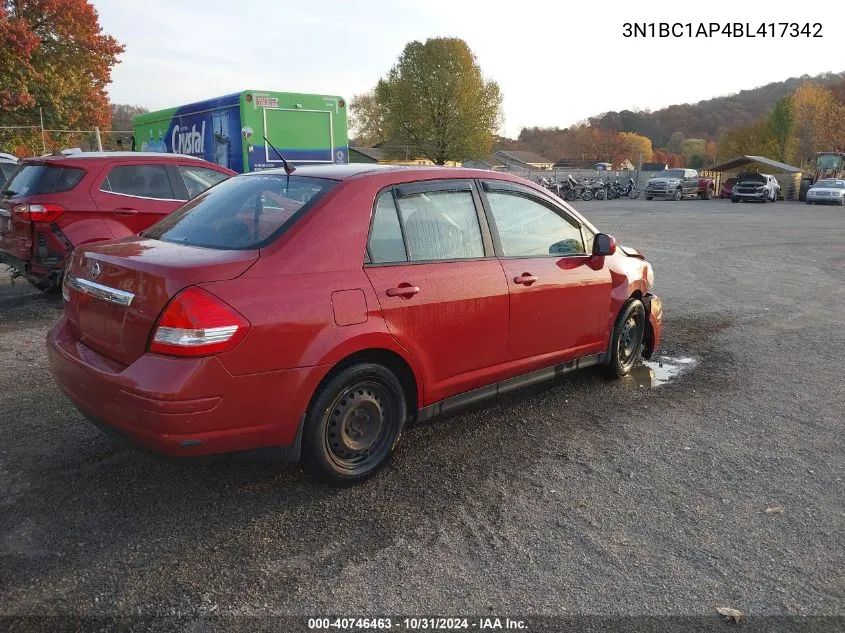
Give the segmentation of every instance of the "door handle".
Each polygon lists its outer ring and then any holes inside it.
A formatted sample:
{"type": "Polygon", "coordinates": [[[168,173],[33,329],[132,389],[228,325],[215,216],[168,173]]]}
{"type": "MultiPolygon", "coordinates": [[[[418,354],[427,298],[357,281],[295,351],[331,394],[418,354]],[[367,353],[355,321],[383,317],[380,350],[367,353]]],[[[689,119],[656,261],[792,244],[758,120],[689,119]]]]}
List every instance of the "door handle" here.
{"type": "Polygon", "coordinates": [[[114,212],[118,215],[123,215],[127,216],[131,215],[135,215],[139,213],[139,211],[135,209],[131,208],[117,208],[114,212]]]}
{"type": "Polygon", "coordinates": [[[420,288],[406,283],[401,283],[398,287],[390,288],[386,291],[387,296],[392,297],[396,297],[409,298],[420,292],[420,288]]]}
{"type": "Polygon", "coordinates": [[[524,273],[520,276],[514,278],[514,283],[519,284],[525,285],[529,286],[537,281],[537,277],[532,275],[529,273],[524,273]]]}

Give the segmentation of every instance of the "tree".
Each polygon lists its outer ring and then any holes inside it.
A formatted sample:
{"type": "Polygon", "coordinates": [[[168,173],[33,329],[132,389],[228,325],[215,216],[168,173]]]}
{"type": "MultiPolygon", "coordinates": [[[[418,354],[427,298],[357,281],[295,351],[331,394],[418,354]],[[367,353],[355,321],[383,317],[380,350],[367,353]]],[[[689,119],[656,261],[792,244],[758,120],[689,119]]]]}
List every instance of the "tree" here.
{"type": "Polygon", "coordinates": [[[777,102],[773,110],[768,119],[768,125],[776,147],[778,160],[782,162],[786,160],[787,151],[793,140],[792,135],[794,124],[791,98],[785,97],[777,102]]]}
{"type": "Polygon", "coordinates": [[[681,152],[681,146],[685,139],[685,136],[680,132],[676,130],[670,137],[666,144],[666,148],[669,152],[677,154],[681,152]]]}
{"type": "Polygon", "coordinates": [[[683,141],[680,145],[680,153],[684,159],[686,165],[692,168],[700,168],[704,163],[706,154],[707,140],[698,138],[690,138],[683,141]]]}
{"type": "MultiPolygon", "coordinates": [[[[108,127],[111,114],[106,90],[110,80],[111,71],[124,47],[112,37],[102,33],[96,12],[89,0],[0,0],[0,125],[36,125],[40,122],[39,107],[43,113],[45,127],[54,129],[108,127]]],[[[0,137],[0,149],[15,146],[24,139],[19,135],[7,135],[0,137]]]]}
{"type": "Polygon", "coordinates": [[[441,165],[448,160],[462,160],[479,156],[489,152],[501,120],[501,96],[498,84],[484,79],[474,56],[465,41],[455,38],[433,38],[423,43],[415,41],[409,43],[388,75],[377,83],[374,94],[385,123],[388,154],[404,155],[406,146],[410,146],[417,153],[441,165]]]}
{"type": "Polygon", "coordinates": [[[814,83],[806,82],[796,91],[791,100],[794,123],[795,147],[795,162],[811,159],[815,152],[835,150],[845,139],[845,123],[845,106],[838,102],[829,88],[814,83]]]}
{"type": "Polygon", "coordinates": [[[624,158],[628,158],[633,164],[638,165],[641,157],[642,162],[651,162],[653,157],[653,149],[651,140],[648,137],[633,133],[625,132],[620,134],[624,149],[624,158]]]}
{"type": "Polygon", "coordinates": [[[373,90],[365,93],[354,95],[349,105],[351,117],[350,122],[350,128],[359,146],[371,146],[385,141],[387,137],[386,125],[384,108],[380,107],[373,90]]]}
{"type": "Polygon", "coordinates": [[[751,155],[770,156],[775,154],[775,140],[766,119],[759,119],[756,123],[727,130],[720,138],[718,146],[720,155],[726,159],[743,155],[751,155]]]}
{"type": "Polygon", "coordinates": [[[148,108],[126,104],[110,104],[111,116],[111,129],[121,131],[130,131],[133,129],[132,120],[137,115],[149,112],[148,108]]]}

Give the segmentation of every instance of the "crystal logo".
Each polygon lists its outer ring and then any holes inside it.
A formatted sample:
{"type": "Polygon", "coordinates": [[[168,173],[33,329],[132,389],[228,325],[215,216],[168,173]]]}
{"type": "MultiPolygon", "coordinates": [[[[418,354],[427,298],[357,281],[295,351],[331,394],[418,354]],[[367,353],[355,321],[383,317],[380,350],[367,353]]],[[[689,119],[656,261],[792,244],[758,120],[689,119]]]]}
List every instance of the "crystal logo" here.
{"type": "Polygon", "coordinates": [[[195,154],[204,155],[205,121],[203,121],[198,131],[196,124],[189,129],[185,126],[175,126],[171,138],[172,151],[175,153],[188,154],[195,154]]]}

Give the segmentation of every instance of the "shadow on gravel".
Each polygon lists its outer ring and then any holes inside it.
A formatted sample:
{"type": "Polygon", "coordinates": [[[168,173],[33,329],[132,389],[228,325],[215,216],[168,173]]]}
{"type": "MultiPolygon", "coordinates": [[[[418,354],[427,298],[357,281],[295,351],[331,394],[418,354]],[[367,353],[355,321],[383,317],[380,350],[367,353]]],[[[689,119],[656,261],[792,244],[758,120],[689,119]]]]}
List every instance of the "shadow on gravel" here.
{"type": "MultiPolygon", "coordinates": [[[[40,586],[48,588],[72,578],[73,590],[51,597],[51,607],[60,610],[78,607],[80,596],[133,596],[133,602],[148,603],[197,604],[203,580],[189,580],[207,569],[224,575],[232,597],[248,592],[257,578],[272,572],[279,591],[294,593],[309,584],[314,569],[330,577],[401,542],[419,547],[435,540],[445,525],[459,524],[475,547],[496,552],[505,538],[498,531],[511,495],[520,494],[515,484],[541,457],[552,455],[591,467],[582,447],[586,435],[596,452],[618,441],[619,430],[636,418],[640,400],[655,408],[683,395],[682,387],[633,391],[587,370],[547,385],[530,388],[459,416],[408,427],[393,461],[383,472],[360,486],[340,490],[316,484],[294,467],[266,461],[178,461],[153,456],[127,448],[83,423],[63,399],[56,415],[34,425],[0,464],[15,471],[0,490],[0,601],[12,606],[40,586]],[[155,582],[139,583],[137,569],[157,576],[155,582]]],[[[677,319],[667,323],[665,348],[700,358],[701,368],[719,365],[720,370],[709,386],[721,389],[731,355],[716,346],[715,336],[731,324],[728,318],[677,319]]],[[[44,415],[39,405],[27,403],[14,413],[21,418],[44,415]]],[[[700,388],[703,369],[683,376],[700,388]]]]}

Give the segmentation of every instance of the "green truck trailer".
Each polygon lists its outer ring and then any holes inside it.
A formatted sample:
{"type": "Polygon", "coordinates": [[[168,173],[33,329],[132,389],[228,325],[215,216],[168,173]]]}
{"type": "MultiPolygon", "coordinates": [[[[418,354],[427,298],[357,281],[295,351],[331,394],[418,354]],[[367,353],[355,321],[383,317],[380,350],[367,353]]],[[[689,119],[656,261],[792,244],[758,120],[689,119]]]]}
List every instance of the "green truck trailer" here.
{"type": "Polygon", "coordinates": [[[327,164],[348,162],[347,118],[346,100],[339,96],[249,90],[178,107],[138,115],[133,120],[135,150],[169,152],[198,156],[241,173],[283,166],[282,161],[274,148],[293,164],[327,164]]]}

